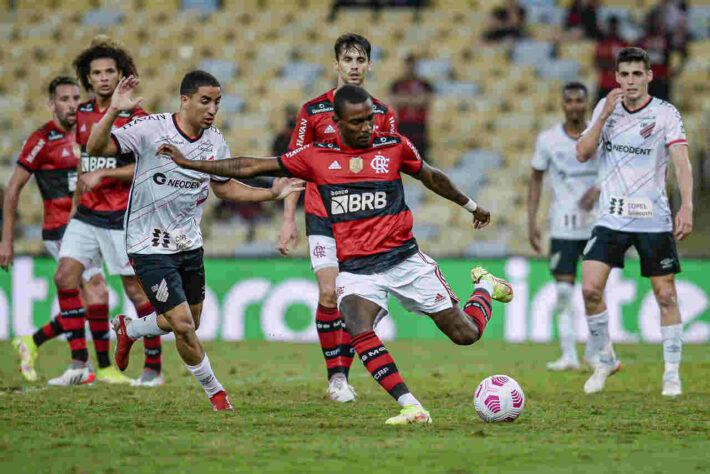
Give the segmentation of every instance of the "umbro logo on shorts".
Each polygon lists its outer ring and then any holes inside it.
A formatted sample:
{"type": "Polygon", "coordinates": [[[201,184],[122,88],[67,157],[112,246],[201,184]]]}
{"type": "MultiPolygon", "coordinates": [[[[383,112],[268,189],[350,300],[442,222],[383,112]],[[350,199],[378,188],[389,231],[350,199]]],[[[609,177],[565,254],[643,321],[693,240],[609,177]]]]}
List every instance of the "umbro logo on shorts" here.
{"type": "Polygon", "coordinates": [[[156,299],[164,304],[167,300],[169,294],[166,280],[163,278],[160,283],[152,286],[151,289],[155,294],[156,299]]]}

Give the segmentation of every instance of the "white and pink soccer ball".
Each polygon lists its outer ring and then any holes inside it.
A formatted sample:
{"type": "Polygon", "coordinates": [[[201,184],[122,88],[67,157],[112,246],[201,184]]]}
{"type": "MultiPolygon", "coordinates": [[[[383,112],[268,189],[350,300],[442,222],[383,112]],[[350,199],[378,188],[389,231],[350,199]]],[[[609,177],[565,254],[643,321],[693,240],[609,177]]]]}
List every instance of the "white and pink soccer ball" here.
{"type": "Polygon", "coordinates": [[[480,418],[486,422],[511,422],[518,418],[523,410],[525,402],[525,398],[524,393],[519,384],[512,378],[506,375],[493,375],[483,380],[479,385],[474,396],[474,406],[480,418]]]}

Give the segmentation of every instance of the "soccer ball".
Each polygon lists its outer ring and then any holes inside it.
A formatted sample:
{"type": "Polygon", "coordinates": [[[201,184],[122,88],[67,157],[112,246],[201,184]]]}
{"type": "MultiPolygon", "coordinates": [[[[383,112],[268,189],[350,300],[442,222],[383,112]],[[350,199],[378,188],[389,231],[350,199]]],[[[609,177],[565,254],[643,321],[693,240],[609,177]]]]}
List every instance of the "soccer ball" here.
{"type": "Polygon", "coordinates": [[[525,398],[524,393],[519,384],[512,378],[506,375],[493,375],[483,380],[479,385],[474,396],[474,406],[480,418],[486,422],[511,422],[518,418],[523,410],[525,402],[525,398]]]}

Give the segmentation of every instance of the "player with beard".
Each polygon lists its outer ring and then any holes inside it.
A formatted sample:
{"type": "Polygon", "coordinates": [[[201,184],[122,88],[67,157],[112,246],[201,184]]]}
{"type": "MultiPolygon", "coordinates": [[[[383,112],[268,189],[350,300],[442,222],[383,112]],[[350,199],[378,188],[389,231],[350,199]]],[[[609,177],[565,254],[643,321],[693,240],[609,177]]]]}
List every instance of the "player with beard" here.
{"type": "MultiPolygon", "coordinates": [[[[44,220],[42,232],[43,243],[49,254],[57,260],[61,242],[69,217],[77,177],[76,172],[78,156],[75,134],[76,117],[80,96],[79,85],[75,79],[59,75],[49,85],[49,108],[52,112],[52,119],[37,130],[26,141],[17,163],[17,167],[10,180],[3,204],[2,237],[0,244],[0,266],[7,272],[14,259],[14,245],[13,234],[19,195],[33,174],[34,175],[44,202],[44,220]]],[[[32,335],[21,336],[14,339],[13,344],[20,356],[21,372],[28,381],[37,381],[37,375],[34,367],[38,354],[38,348],[47,341],[63,333],[61,317],[57,315],[32,335]]],[[[81,276],[80,290],[87,308],[108,305],[108,292],[102,270],[98,264],[86,267],[81,276]]],[[[99,355],[102,342],[94,339],[95,348],[99,355]]],[[[95,375],[91,374],[87,382],[94,381],[95,375]]],[[[70,340],[70,345],[77,342],[70,340]]]]}
{"type": "MultiPolygon", "coordinates": [[[[121,78],[136,74],[134,62],[128,52],[105,36],[99,36],[73,62],[77,75],[85,90],[94,94],[94,99],[79,105],[77,115],[77,141],[81,148],[81,159],[78,168],[78,183],[74,198],[72,217],[68,224],[59,254],[60,260],[54,279],[57,287],[63,325],[74,345],[72,351],[72,364],[58,380],[63,384],[84,383],[91,372],[85,348],[84,333],[84,320],[88,319],[93,339],[102,342],[103,346],[98,358],[97,380],[109,383],[132,383],[136,385],[151,386],[164,384],[161,372],[161,346],[158,338],[145,342],[145,369],[138,380],[134,381],[119,372],[111,364],[109,354],[109,317],[107,305],[90,307],[84,312],[84,304],[78,289],[80,276],[84,269],[105,262],[110,275],[120,274],[126,296],[134,305],[139,317],[155,312],[140,285],[128,260],[123,235],[123,220],[134,170],[134,158],[131,154],[94,156],[86,153],[86,144],[92,129],[103,116],[110,105],[111,96],[121,78]]],[[[147,114],[141,107],[119,114],[114,123],[117,127],[147,114]]]]}
{"type": "MultiPolygon", "coordinates": [[[[307,183],[305,195],[306,230],[312,269],[315,273],[319,289],[319,299],[315,319],[320,342],[326,365],[329,384],[327,393],[330,399],[339,402],[349,402],[355,400],[356,393],[347,380],[354,354],[348,333],[343,326],[343,320],[338,312],[335,285],[338,269],[337,251],[332,228],[316,186],[312,183],[307,183]]],[[[344,34],[337,39],[334,46],[335,59],[332,66],[337,74],[337,87],[302,105],[288,148],[293,150],[312,142],[319,142],[334,138],[337,134],[337,127],[333,119],[333,106],[334,94],[343,86],[347,84],[362,86],[372,66],[371,55],[371,45],[367,39],[357,34],[344,34]]],[[[295,222],[295,211],[299,196],[295,194],[285,199],[283,225],[280,233],[279,250],[284,256],[289,253],[289,242],[297,246],[298,234],[295,222]]],[[[373,97],[374,129],[396,133],[397,127],[393,110],[373,97]]]]}
{"type": "Polygon", "coordinates": [[[386,420],[388,424],[431,423],[431,416],[409,390],[390,355],[373,329],[377,314],[387,310],[390,294],[398,299],[407,310],[429,316],[455,344],[471,345],[480,339],[492,313],[491,298],[505,303],[513,299],[512,287],[504,280],[494,277],[479,265],[470,272],[474,287],[472,295],[462,309],[435,261],[421,252],[412,234],[413,215],[405,203],[401,172],[412,175],[435,193],[460,205],[472,213],[474,228],[481,229],[490,222],[490,214],[457,189],[444,173],[424,163],[410,141],[398,133],[374,131],[374,105],[368,93],[357,85],[344,85],[334,96],[334,120],[340,132],[331,140],[309,144],[278,157],[268,158],[234,158],[217,161],[188,160],[175,145],[163,145],[157,152],[170,156],[180,167],[226,177],[250,177],[262,175],[283,175],[299,177],[315,183],[331,222],[338,250],[339,270],[336,283],[339,309],[343,316],[355,350],[371,375],[402,407],[400,414],[386,420]]]}
{"type": "MultiPolygon", "coordinates": [[[[576,158],[576,141],[587,126],[586,115],[589,103],[587,90],[583,83],[571,82],[564,86],[562,95],[565,120],[540,134],[536,143],[528,189],[528,235],[531,246],[538,253],[542,251],[540,231],[536,221],[544,173],[549,170],[553,197],[550,209],[550,269],[556,282],[556,299],[555,310],[562,354],[561,358],[547,364],[547,368],[554,371],[579,369],[579,362],[575,345],[576,337],[573,325],[573,290],[576,278],[577,264],[591,232],[595,216],[593,209],[598,197],[597,178],[597,161],[579,163],[576,158]]],[[[584,361],[592,362],[589,354],[584,361]]]]}
{"type": "Polygon", "coordinates": [[[192,71],[183,78],[180,88],[181,110],[176,114],[153,114],[128,123],[112,132],[112,124],[123,111],[134,110],[142,99],[133,100],[130,96],[139,82],[133,76],[120,80],[106,114],[94,128],[87,144],[89,154],[112,155],[130,152],[136,156],[137,163],[125,219],[125,246],[136,273],[158,313],[132,320],[121,314],[114,319],[114,328],[117,335],[116,364],[123,371],[128,365],[131,346],[137,338],[174,333],[178,352],[189,370],[202,385],[215,411],[233,410],[226,392],[213,373],[209,360],[197,335],[205,293],[205,277],[200,223],[204,204],[211,188],[219,198],[234,201],[258,201],[281,199],[293,191],[303,189],[301,180],[275,180],[271,189],[251,188],[239,182],[198,172],[186,172],[167,159],[156,154],[161,144],[170,143],[192,159],[210,161],[228,158],[229,150],[220,131],[212,126],[221,100],[221,84],[211,75],[203,71],[192,71]]]}
{"type": "Polygon", "coordinates": [[[597,104],[590,124],[576,145],[578,161],[596,160],[599,164],[600,212],[590,239],[585,249],[582,269],[583,293],[592,349],[600,356],[593,375],[584,384],[586,394],[602,391],[608,377],[618,372],[621,365],[614,352],[609,333],[608,312],[602,296],[612,267],[623,268],[625,251],[633,245],[638,251],[642,276],[649,278],[660,310],[660,322],[665,366],[662,381],[662,396],[676,396],[682,393],[679,371],[682,352],[682,325],[674,276],[681,271],[675,241],[682,240],[693,231],[693,179],[685,131],[681,116],[673,104],[649,95],[648,89],[653,77],[648,54],[643,49],[631,47],[620,50],[616,59],[616,79],[619,85],[597,104]],[[673,163],[681,195],[681,206],[673,219],[666,191],[669,161],[673,163]]]}

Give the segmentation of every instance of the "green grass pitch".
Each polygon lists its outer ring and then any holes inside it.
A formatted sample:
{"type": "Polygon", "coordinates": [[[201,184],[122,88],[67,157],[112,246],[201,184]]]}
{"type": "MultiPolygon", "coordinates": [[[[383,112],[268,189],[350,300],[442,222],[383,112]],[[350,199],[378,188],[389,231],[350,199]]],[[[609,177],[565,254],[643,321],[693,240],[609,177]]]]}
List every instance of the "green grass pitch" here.
{"type": "MultiPolygon", "coordinates": [[[[589,372],[555,374],[545,371],[544,363],[558,356],[558,345],[512,345],[485,340],[471,347],[460,347],[440,340],[391,342],[387,344],[412,392],[432,412],[432,426],[385,427],[384,420],[398,412],[398,406],[370,377],[356,358],[351,379],[359,394],[356,403],[342,405],[327,401],[324,364],[317,344],[301,345],[260,342],[215,342],[205,344],[214,370],[229,392],[236,411],[232,413],[213,413],[201,388],[180,362],[172,342],[164,342],[165,387],[145,388],[98,385],[92,387],[46,388],[46,381],[66,368],[68,348],[64,341],[51,341],[42,348],[37,365],[41,380],[34,384],[26,383],[18,371],[14,350],[6,340],[0,344],[0,472],[352,472],[356,473],[467,472],[560,472],[621,473],[708,472],[710,466],[710,355],[706,346],[685,345],[681,370],[684,394],[673,400],[661,396],[662,346],[616,345],[617,353],[623,364],[621,372],[608,380],[606,392],[587,397],[581,390],[589,372]],[[471,397],[482,378],[499,373],[511,375],[521,384],[526,396],[525,410],[517,422],[506,424],[484,424],[475,414],[471,397]]],[[[134,348],[128,374],[136,378],[142,368],[142,348],[140,342],[134,348]]]]}

